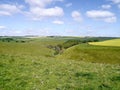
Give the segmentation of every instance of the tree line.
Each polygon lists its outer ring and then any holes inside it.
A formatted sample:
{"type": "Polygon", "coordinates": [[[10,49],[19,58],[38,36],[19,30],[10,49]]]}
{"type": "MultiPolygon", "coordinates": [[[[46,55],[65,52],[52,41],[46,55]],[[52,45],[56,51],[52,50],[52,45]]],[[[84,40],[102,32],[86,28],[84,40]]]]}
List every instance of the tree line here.
{"type": "Polygon", "coordinates": [[[55,55],[62,54],[64,50],[71,47],[75,45],[82,44],[87,44],[89,42],[98,42],[99,40],[98,39],[86,40],[72,39],[73,40],[68,40],[62,44],[54,45],[56,46],[50,45],[49,45],[46,47],[55,51],[54,54],[55,55]]]}

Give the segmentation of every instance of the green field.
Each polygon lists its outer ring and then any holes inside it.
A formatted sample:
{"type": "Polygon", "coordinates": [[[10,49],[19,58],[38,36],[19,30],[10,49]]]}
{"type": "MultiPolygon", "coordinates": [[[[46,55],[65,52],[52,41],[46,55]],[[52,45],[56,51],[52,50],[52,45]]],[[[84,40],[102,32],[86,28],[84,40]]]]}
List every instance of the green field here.
{"type": "Polygon", "coordinates": [[[88,44],[94,45],[107,46],[120,46],[120,39],[114,39],[112,40],[108,40],[100,42],[92,42],[88,44]]]}
{"type": "Polygon", "coordinates": [[[10,41],[9,42],[10,39],[1,40],[0,43],[0,90],[120,90],[120,57],[119,55],[120,51],[120,47],[116,47],[98,46],[90,45],[86,43],[80,43],[71,47],[65,49],[64,48],[62,53],[55,54],[56,51],[53,49],[47,48],[48,46],[65,45],[64,43],[69,40],[74,39],[80,39],[82,38],[74,37],[63,37],[65,38],[59,37],[55,38],[51,37],[43,37],[39,38],[31,38],[33,39],[25,38],[16,38],[10,41]]]}
{"type": "Polygon", "coordinates": [[[100,63],[113,64],[120,64],[120,55],[119,57],[120,51],[120,47],[110,47],[98,46],[94,46],[86,44],[84,45],[83,43],[82,45],[80,44],[78,45],[77,45],[67,49],[63,54],[57,56],[57,58],[62,59],[70,59],[72,60],[83,61],[96,63],[100,63]]]}

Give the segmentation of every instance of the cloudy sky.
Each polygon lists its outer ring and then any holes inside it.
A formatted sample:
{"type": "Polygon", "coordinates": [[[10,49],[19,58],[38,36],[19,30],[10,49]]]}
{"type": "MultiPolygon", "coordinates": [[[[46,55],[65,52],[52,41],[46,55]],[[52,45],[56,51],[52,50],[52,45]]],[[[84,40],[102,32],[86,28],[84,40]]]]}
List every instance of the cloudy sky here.
{"type": "Polygon", "coordinates": [[[120,35],[120,0],[0,0],[0,35],[4,36],[5,35],[13,36],[30,35],[36,35],[45,36],[52,35],[71,36],[113,36],[119,37],[120,35]]]}

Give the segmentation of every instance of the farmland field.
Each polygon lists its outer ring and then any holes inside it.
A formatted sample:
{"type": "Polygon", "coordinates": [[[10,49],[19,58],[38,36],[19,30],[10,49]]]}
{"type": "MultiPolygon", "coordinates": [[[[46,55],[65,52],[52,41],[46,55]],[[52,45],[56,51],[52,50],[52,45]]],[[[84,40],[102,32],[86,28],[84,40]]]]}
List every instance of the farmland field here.
{"type": "Polygon", "coordinates": [[[120,39],[112,39],[114,40],[110,40],[99,42],[94,42],[88,44],[95,45],[108,46],[120,46],[120,39]]]}
{"type": "MultiPolygon", "coordinates": [[[[89,45],[89,44],[85,42],[88,40],[82,41],[82,39],[81,38],[75,37],[46,37],[42,37],[40,38],[16,38],[10,39],[12,38],[2,39],[0,42],[0,90],[120,90],[120,57],[119,55],[120,51],[120,47],[116,47],[112,46],[109,47],[105,46],[99,46],[89,45]],[[60,52],[58,52],[54,49],[59,47],[57,46],[61,46],[63,49],[62,48],[60,52]],[[79,38],[81,41],[78,41],[79,38]],[[72,42],[74,41],[75,43],[72,42]]],[[[102,38],[100,41],[103,40],[102,38]]]]}

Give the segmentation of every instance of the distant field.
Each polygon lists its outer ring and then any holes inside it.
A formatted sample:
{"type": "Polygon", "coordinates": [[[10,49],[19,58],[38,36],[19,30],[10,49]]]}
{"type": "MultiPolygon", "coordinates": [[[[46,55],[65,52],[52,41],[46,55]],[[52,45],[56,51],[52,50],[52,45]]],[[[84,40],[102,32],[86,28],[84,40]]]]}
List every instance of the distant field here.
{"type": "Polygon", "coordinates": [[[100,42],[91,42],[88,44],[94,45],[107,46],[120,46],[120,39],[111,39],[113,40],[108,40],[100,42]]]}
{"type": "MultiPolygon", "coordinates": [[[[51,45],[54,46],[62,44],[61,45],[68,40],[73,39],[81,39],[81,38],[64,37],[65,38],[60,37],[50,38],[52,37],[31,38],[32,39],[22,38],[14,38],[12,39],[7,37],[7,39],[1,39],[0,44],[0,90],[120,90],[120,57],[119,55],[120,51],[120,47],[111,47],[95,46],[89,45],[86,43],[84,43],[70,47],[66,49],[64,49],[63,53],[62,53],[55,55],[54,52],[55,54],[54,48],[51,49],[46,47],[51,45]]],[[[86,40],[86,38],[82,38],[82,39],[86,40]]],[[[102,40],[104,39],[99,38],[102,40]]],[[[69,41],[67,44],[68,45],[69,41]]]]}

